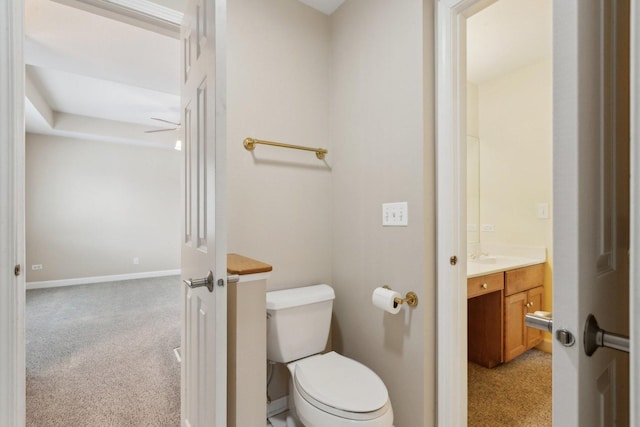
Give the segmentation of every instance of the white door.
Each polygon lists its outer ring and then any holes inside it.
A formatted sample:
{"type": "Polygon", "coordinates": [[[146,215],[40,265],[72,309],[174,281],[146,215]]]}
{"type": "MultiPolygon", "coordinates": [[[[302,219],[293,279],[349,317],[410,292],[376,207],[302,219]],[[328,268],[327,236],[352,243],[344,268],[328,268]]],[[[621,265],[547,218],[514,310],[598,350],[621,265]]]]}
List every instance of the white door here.
{"type": "Polygon", "coordinates": [[[225,40],[226,0],[189,0],[181,32],[182,48],[182,78],[183,169],[182,205],[184,214],[182,234],[182,316],[181,417],[183,426],[199,427],[208,426],[226,427],[226,390],[227,320],[225,198],[226,124],[225,40]]]}
{"type": "Polygon", "coordinates": [[[590,358],[584,352],[583,333],[587,316],[592,313],[602,329],[624,335],[629,334],[629,108],[628,60],[629,42],[629,6],[627,0],[583,0],[575,1],[555,0],[554,5],[554,144],[554,245],[553,302],[554,330],[567,329],[575,335],[576,343],[568,348],[555,339],[553,347],[553,425],[566,427],[615,426],[629,426],[629,359],[626,353],[604,348],[599,349],[590,358]]]}

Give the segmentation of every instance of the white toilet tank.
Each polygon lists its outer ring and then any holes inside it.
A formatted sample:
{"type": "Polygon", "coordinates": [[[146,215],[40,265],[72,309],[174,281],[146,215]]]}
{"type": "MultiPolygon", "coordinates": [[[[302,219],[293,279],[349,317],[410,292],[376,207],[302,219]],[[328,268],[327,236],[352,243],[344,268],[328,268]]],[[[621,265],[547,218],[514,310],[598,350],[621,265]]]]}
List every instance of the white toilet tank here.
{"type": "Polygon", "coordinates": [[[335,294],[332,288],[325,284],[268,292],[266,297],[267,317],[267,359],[275,362],[286,363],[319,353],[325,349],[331,322],[332,307],[335,294]]]}

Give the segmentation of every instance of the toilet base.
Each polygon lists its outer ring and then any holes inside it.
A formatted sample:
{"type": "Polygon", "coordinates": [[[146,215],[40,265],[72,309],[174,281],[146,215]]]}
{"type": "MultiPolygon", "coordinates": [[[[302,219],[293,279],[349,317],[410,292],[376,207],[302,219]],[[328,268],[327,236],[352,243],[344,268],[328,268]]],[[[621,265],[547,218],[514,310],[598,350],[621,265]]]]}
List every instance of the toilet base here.
{"type": "Polygon", "coordinates": [[[287,411],[280,414],[272,416],[267,419],[267,427],[305,427],[292,412],[287,411]]]}

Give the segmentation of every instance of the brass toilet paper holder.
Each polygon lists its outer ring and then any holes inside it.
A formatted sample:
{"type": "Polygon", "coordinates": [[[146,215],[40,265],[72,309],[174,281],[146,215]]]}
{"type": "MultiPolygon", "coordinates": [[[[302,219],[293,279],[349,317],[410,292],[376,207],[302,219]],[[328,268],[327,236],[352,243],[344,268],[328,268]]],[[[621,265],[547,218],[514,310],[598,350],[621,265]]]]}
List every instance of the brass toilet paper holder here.
{"type": "MultiPolygon", "coordinates": [[[[405,298],[397,298],[397,296],[394,300],[394,308],[398,305],[400,305],[404,303],[406,303],[411,307],[416,307],[418,304],[418,297],[416,293],[411,291],[407,293],[406,292],[405,298]]],[[[388,285],[384,285],[383,288],[385,289],[392,290],[388,285]]]]}

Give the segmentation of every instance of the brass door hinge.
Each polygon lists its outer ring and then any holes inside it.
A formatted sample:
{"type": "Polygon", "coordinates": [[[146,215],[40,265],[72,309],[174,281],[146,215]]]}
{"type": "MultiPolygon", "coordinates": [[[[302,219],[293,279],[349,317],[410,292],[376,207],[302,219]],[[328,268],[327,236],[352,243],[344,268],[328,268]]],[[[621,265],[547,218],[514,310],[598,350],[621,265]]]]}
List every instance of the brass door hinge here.
{"type": "Polygon", "coordinates": [[[452,265],[456,265],[458,260],[456,255],[450,257],[450,264],[452,265]]]}
{"type": "Polygon", "coordinates": [[[19,276],[21,273],[21,266],[22,265],[18,264],[14,267],[14,274],[15,276],[19,276]]]}

